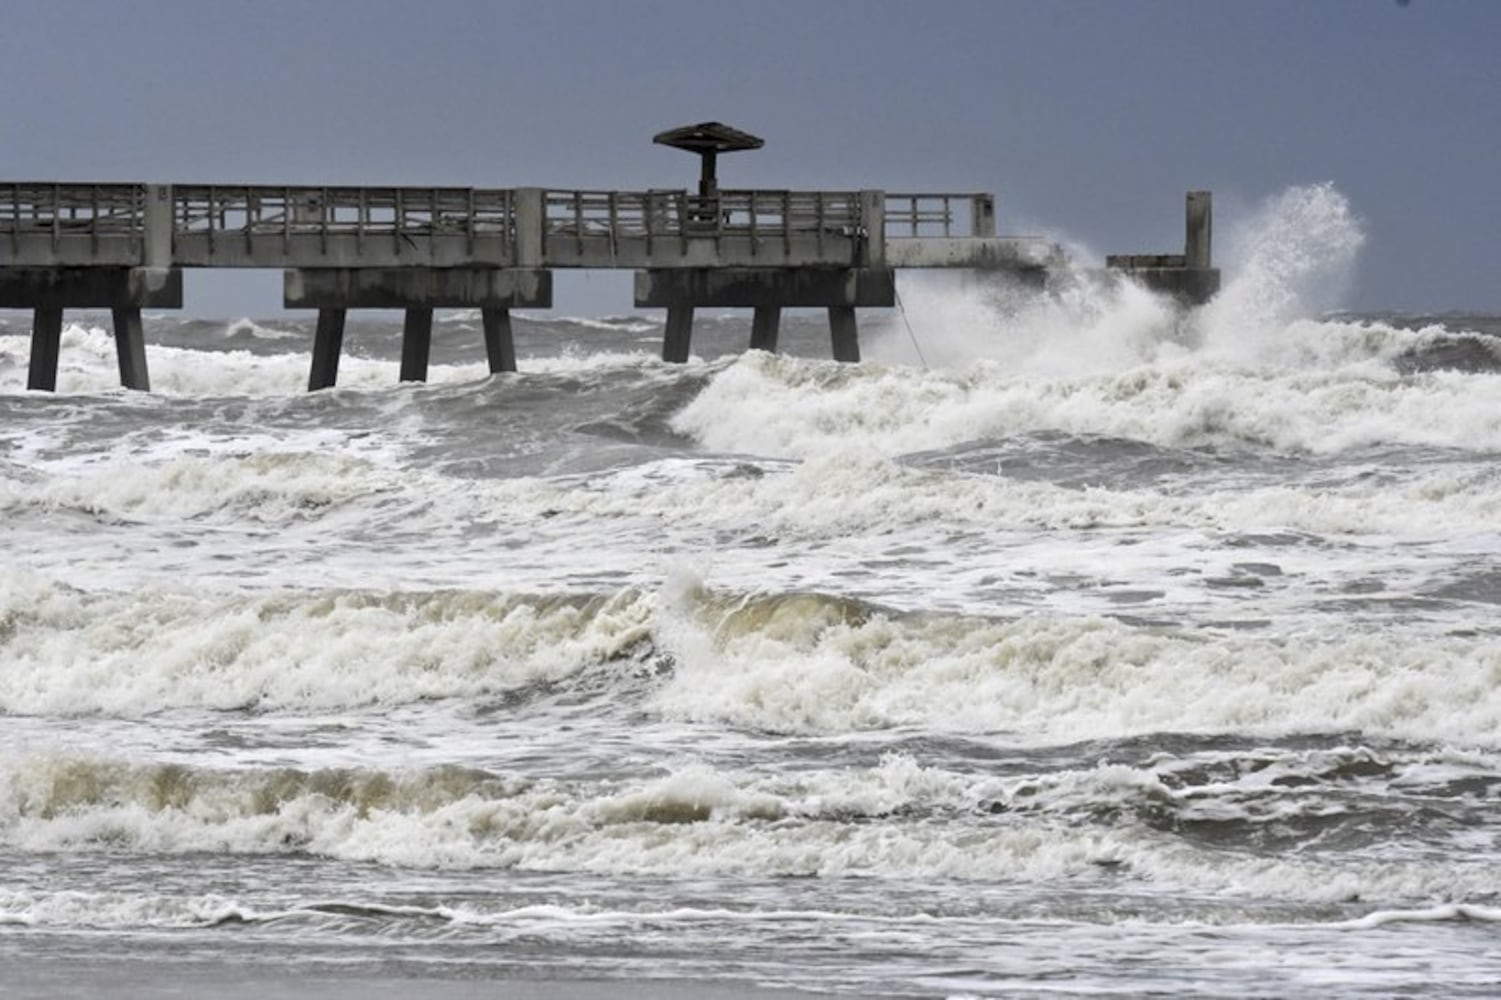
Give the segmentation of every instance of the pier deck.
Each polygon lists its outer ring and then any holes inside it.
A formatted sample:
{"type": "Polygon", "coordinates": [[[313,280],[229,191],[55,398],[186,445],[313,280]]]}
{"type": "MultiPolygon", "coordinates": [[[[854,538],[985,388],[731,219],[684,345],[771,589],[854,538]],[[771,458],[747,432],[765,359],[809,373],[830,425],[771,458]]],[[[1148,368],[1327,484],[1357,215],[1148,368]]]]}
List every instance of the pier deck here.
{"type": "MultiPolygon", "coordinates": [[[[634,269],[637,306],[668,309],[664,358],[686,361],[694,307],[742,307],[755,309],[753,346],[774,349],[780,309],[807,306],[829,308],[835,357],[859,360],[854,308],[894,305],[896,268],[965,268],[1008,274],[1036,284],[1063,259],[1060,247],[1042,238],[996,236],[994,197],[983,193],[888,193],[881,191],[705,190],[593,191],[538,188],[382,187],[0,182],[0,307],[35,309],[30,388],[55,387],[57,330],[63,308],[112,308],[125,386],[148,389],[139,312],[142,307],[179,308],[184,268],[264,268],[284,271],[284,306],[320,309],[310,389],[334,385],[345,309],[400,308],[408,310],[402,379],[424,379],[433,307],[476,307],[483,310],[492,371],[515,370],[509,309],[551,307],[553,270],[577,268],[634,269]]],[[[1207,192],[1203,197],[1204,245],[1184,255],[1184,264],[1208,272],[1207,192]]]]}

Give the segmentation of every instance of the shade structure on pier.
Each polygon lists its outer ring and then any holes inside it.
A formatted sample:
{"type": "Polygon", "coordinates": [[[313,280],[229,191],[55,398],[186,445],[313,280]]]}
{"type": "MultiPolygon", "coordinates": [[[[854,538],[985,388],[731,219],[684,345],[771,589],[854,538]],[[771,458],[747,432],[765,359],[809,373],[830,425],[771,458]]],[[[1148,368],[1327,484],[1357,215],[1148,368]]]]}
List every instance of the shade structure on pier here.
{"type": "Polygon", "coordinates": [[[717,191],[716,165],[718,153],[762,148],[763,139],[718,122],[711,121],[676,128],[661,132],[653,137],[654,143],[696,153],[701,156],[700,196],[708,197],[717,191]]]}

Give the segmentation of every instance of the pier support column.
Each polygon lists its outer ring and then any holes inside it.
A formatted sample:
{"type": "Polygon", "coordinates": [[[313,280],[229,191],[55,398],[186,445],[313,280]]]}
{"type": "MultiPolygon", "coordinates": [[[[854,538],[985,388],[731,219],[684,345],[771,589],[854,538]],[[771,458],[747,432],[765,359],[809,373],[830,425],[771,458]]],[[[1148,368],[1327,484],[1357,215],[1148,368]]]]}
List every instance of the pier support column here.
{"type": "Polygon", "coordinates": [[[689,358],[694,307],[690,305],[674,305],[668,306],[663,346],[663,360],[670,363],[686,363],[689,358]]]}
{"type": "Polygon", "coordinates": [[[399,380],[403,382],[411,381],[425,382],[427,377],[431,344],[433,309],[424,307],[406,308],[403,332],[401,366],[399,380]]]}
{"type": "Polygon", "coordinates": [[[1206,189],[1187,192],[1186,204],[1185,266],[1190,269],[1209,269],[1211,265],[1212,218],[1212,193],[1206,189]]]}
{"type": "Polygon", "coordinates": [[[346,317],[346,310],[342,308],[319,308],[308,387],[309,391],[335,387],[346,317]]]}
{"type": "Polygon", "coordinates": [[[125,388],[142,391],[149,391],[149,377],[147,368],[141,310],[137,307],[117,307],[112,310],[114,332],[121,385],[125,388]]]}
{"type": "Polygon", "coordinates": [[[35,307],[33,314],[30,360],[28,374],[28,390],[55,391],[56,385],[63,311],[61,307],[35,307]]]}
{"type": "Polygon", "coordinates": [[[889,308],[895,304],[894,270],[887,268],[753,267],[687,267],[640,270],[635,275],[635,305],[639,308],[667,308],[663,360],[682,362],[688,358],[692,308],[753,308],[751,349],[776,350],[781,310],[788,308],[825,308],[829,311],[834,359],[857,363],[860,358],[855,307],[889,308]]]}
{"type": "MultiPolygon", "coordinates": [[[[434,308],[481,309],[486,349],[491,373],[517,370],[510,315],[512,308],[550,308],[552,304],[552,272],[538,268],[414,267],[356,267],[287,269],[283,276],[283,305],[290,309],[319,308],[320,339],[315,345],[310,391],[333,385],[346,309],[402,309],[405,313],[399,380],[424,382],[428,376],[434,308]]],[[[526,200],[537,213],[542,209],[541,190],[536,188],[526,200]]],[[[537,214],[535,236],[540,239],[542,222],[537,214]]],[[[531,249],[541,253],[540,243],[531,249]]]]}
{"type": "Polygon", "coordinates": [[[754,307],[751,338],[749,347],[753,350],[762,350],[774,353],[777,351],[781,308],[777,306],[754,307]]]}
{"type": "Polygon", "coordinates": [[[146,392],[149,388],[141,308],[182,308],[182,272],[178,268],[101,265],[14,266],[0,267],[0,308],[33,309],[32,340],[28,374],[28,389],[55,391],[64,309],[109,309],[112,313],[121,385],[146,392]]]}
{"type": "Polygon", "coordinates": [[[830,306],[828,310],[831,333],[833,360],[841,362],[858,363],[860,359],[857,322],[854,306],[830,306]]]}
{"type": "Polygon", "coordinates": [[[487,357],[491,374],[517,371],[516,359],[510,311],[504,308],[483,308],[481,311],[487,357]]]}

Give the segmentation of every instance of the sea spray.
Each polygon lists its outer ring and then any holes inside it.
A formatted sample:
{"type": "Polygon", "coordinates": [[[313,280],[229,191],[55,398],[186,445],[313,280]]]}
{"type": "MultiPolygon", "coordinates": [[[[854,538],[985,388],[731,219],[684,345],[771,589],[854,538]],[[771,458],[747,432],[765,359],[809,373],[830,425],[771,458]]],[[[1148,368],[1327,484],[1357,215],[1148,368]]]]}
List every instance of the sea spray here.
{"type": "Polygon", "coordinates": [[[1178,313],[1170,302],[1133,283],[1109,279],[1095,272],[1080,270],[1056,273],[1049,291],[999,278],[968,279],[950,275],[921,273],[901,276],[902,314],[877,326],[866,354],[875,363],[908,364],[916,360],[908,335],[916,341],[929,365],[956,369],[977,361],[990,361],[1012,370],[1055,376],[1112,371],[1178,354],[1178,313]]]}
{"type": "MultiPolygon", "coordinates": [[[[1293,330],[1294,323],[1340,306],[1353,274],[1357,256],[1366,236],[1347,199],[1330,183],[1290,188],[1265,202],[1248,219],[1231,228],[1222,256],[1226,279],[1220,293],[1200,311],[1197,325],[1206,346],[1220,354],[1248,359],[1262,357],[1265,350],[1277,347],[1293,330]]],[[[1317,331],[1302,329],[1302,335],[1317,335],[1317,331]]]]}
{"type": "Polygon", "coordinates": [[[923,274],[902,277],[902,323],[887,323],[867,353],[872,359],[890,363],[911,362],[902,329],[908,326],[931,364],[955,368],[980,360],[995,361],[1014,371],[1043,376],[1085,375],[1177,360],[1187,348],[1199,348],[1225,360],[1245,359],[1322,332],[1296,325],[1341,305],[1365,234],[1346,197],[1328,183],[1290,188],[1268,199],[1246,218],[1225,226],[1219,263],[1224,275],[1223,289],[1208,305],[1185,311],[1168,298],[1087,265],[1096,255],[1075,250],[1074,263],[1052,274],[1047,292],[1000,278],[979,279],[923,274]]]}

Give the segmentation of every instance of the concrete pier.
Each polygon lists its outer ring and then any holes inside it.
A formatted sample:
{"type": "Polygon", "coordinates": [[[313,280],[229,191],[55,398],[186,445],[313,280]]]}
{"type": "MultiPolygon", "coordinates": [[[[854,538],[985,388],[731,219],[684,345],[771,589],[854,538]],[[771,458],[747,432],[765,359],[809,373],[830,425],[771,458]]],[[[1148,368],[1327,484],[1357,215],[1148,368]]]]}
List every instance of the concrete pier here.
{"type": "MultiPolygon", "coordinates": [[[[552,307],[552,273],[561,267],[635,270],[637,307],[666,309],[663,358],[681,363],[691,355],[694,310],[707,307],[752,309],[751,348],[776,350],[782,309],[827,309],[833,358],[850,362],[860,358],[857,309],[894,306],[896,268],[939,268],[981,272],[1036,286],[1065,260],[1061,248],[1043,238],[996,235],[995,197],[987,193],[889,193],[881,190],[807,191],[722,188],[715,172],[719,154],[758,147],[758,138],[710,121],[660,134],[658,140],[702,157],[698,190],[598,191],[512,188],[0,183],[0,307],[33,310],[33,346],[27,385],[41,390],[55,388],[64,309],[103,308],[113,313],[122,386],[148,387],[141,309],[181,308],[183,268],[274,268],[284,271],[284,307],[318,310],[308,388],[335,386],[349,309],[395,309],[406,313],[400,378],[427,378],[435,308],[478,308],[490,372],[517,369],[511,309],[552,307]]],[[[1191,303],[1203,302],[1218,289],[1219,273],[1211,264],[1211,205],[1209,191],[1188,193],[1184,253],[1110,257],[1109,266],[1191,303]]]]}
{"type": "Polygon", "coordinates": [[[1199,190],[1187,192],[1185,206],[1185,245],[1183,254],[1136,254],[1107,256],[1107,269],[1126,274],[1150,289],[1170,295],[1186,305],[1202,305],[1219,292],[1221,275],[1219,270],[1211,266],[1212,208],[1212,192],[1199,190]]]}

